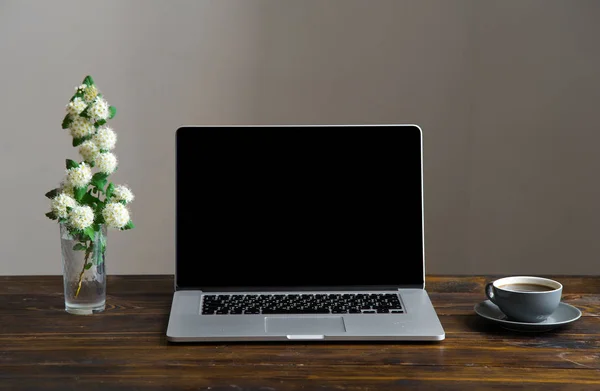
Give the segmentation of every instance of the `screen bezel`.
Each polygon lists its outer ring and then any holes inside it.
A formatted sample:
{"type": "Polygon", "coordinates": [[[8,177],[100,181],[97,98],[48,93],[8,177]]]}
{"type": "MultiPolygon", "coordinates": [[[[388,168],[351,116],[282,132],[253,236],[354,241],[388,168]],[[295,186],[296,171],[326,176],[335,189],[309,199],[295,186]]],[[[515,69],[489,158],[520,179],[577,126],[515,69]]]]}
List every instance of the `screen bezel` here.
{"type": "Polygon", "coordinates": [[[403,288],[416,288],[423,289],[425,285],[425,252],[424,227],[423,145],[423,136],[422,129],[417,124],[381,124],[311,125],[274,125],[187,125],[178,127],[175,132],[175,159],[176,195],[179,184],[177,174],[181,156],[178,152],[178,144],[187,142],[190,134],[201,128],[213,129],[218,128],[255,128],[274,127],[278,128],[291,127],[370,127],[392,127],[401,128],[405,131],[411,129],[419,134],[420,146],[421,218],[422,257],[419,261],[421,265],[421,272],[411,276],[405,276],[402,282],[396,285],[339,285],[317,286],[224,286],[213,287],[196,284],[184,284],[178,279],[179,271],[183,261],[179,249],[177,232],[178,228],[178,217],[177,196],[176,196],[175,215],[176,220],[175,227],[175,274],[174,278],[175,290],[199,290],[208,292],[213,291],[226,291],[237,292],[246,291],[250,292],[257,291],[271,291],[275,292],[288,291],[301,291],[376,290],[393,290],[403,288]]]}

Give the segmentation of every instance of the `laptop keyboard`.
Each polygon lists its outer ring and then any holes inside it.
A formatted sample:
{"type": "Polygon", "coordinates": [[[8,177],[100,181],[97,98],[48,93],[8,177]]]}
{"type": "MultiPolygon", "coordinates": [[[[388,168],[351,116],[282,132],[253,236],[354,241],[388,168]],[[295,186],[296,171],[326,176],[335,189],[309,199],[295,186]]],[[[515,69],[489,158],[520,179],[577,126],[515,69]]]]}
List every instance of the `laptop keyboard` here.
{"type": "Polygon", "coordinates": [[[215,295],[203,295],[202,310],[202,315],[231,315],[254,314],[389,314],[404,313],[398,294],[372,294],[366,293],[346,294],[323,294],[249,294],[215,295]]]}

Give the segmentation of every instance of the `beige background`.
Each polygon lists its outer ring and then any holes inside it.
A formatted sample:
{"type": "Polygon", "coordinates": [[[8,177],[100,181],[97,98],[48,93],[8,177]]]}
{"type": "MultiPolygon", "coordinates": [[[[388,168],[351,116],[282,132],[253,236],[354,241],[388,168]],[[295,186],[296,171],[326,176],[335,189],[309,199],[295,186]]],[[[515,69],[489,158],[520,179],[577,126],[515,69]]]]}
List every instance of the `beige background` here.
{"type": "Polygon", "coordinates": [[[183,124],[241,124],[418,123],[424,129],[427,273],[487,274],[546,273],[599,274],[600,125],[600,1],[565,0],[561,1],[358,0],[70,1],[0,1],[0,116],[2,135],[0,146],[0,274],[61,274],[58,227],[44,216],[49,206],[43,194],[62,180],[65,158],[78,158],[67,132],[60,129],[64,106],[85,74],[92,74],[108,101],[120,110],[112,124],[119,136],[116,151],[121,167],[112,180],[130,185],[137,197],[131,207],[136,230],[109,233],[109,273],[174,273],[174,129],[183,124]]]}

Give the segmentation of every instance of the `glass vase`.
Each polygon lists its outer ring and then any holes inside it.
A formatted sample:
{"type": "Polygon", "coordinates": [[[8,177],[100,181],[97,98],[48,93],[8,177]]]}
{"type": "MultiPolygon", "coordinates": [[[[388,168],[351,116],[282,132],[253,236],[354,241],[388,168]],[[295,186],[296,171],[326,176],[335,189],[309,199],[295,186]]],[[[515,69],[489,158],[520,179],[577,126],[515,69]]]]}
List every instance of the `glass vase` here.
{"type": "Polygon", "coordinates": [[[94,240],[72,235],[64,224],[60,224],[61,247],[63,271],[65,310],[69,313],[81,315],[89,315],[104,311],[106,296],[106,270],[105,265],[106,237],[107,231],[106,226],[102,225],[101,229],[95,233],[94,240]]]}

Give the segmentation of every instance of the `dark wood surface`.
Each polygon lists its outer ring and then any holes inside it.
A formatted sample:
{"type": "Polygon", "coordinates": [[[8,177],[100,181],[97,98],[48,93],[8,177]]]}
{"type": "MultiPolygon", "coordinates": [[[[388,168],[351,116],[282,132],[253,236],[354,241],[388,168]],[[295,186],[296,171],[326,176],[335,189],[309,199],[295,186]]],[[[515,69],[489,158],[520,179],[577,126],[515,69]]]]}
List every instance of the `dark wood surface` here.
{"type": "Polygon", "coordinates": [[[90,316],[77,316],[64,313],[61,276],[31,277],[0,277],[0,390],[104,390],[354,390],[528,390],[600,390],[600,277],[579,277],[553,276],[564,284],[563,301],[582,309],[583,317],[563,328],[543,333],[519,333],[507,331],[477,316],[472,308],[485,298],[482,287],[496,276],[427,276],[427,288],[446,332],[446,340],[433,343],[327,343],[319,342],[269,343],[169,344],[165,337],[173,289],[173,276],[109,276],[106,312],[90,316]]]}

